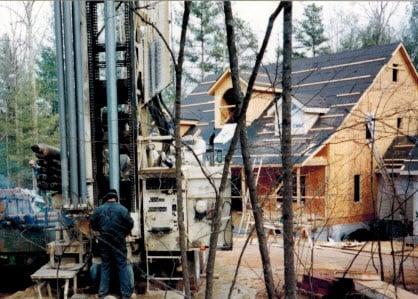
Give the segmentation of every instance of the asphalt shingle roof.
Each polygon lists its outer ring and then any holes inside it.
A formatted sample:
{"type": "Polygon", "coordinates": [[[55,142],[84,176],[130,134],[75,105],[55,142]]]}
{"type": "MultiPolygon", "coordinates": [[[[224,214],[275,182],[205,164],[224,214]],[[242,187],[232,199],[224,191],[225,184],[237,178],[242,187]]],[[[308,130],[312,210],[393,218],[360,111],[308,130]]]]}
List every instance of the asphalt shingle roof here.
{"type": "MultiPolygon", "coordinates": [[[[294,59],[292,63],[292,96],[305,107],[312,108],[327,108],[328,112],[320,117],[307,133],[292,140],[292,149],[295,163],[302,162],[321,146],[325,140],[335,132],[365,91],[371,84],[378,73],[391,57],[399,43],[395,43],[311,58],[294,59]]],[[[199,120],[203,138],[208,141],[211,134],[219,132],[214,127],[214,97],[207,94],[208,91],[220,75],[209,75],[182,101],[182,118],[187,119],[199,120]]],[[[263,156],[263,164],[281,164],[280,145],[279,137],[274,133],[274,117],[267,117],[267,110],[247,128],[252,147],[251,151],[254,157],[263,156]]],[[[274,86],[281,89],[281,65],[272,64],[261,68],[256,81],[257,85],[274,86]]],[[[234,156],[233,164],[241,164],[240,152],[238,147],[234,156]]],[[[240,73],[243,79],[248,80],[250,73],[240,73]]],[[[226,151],[228,144],[222,146],[226,151]]]]}
{"type": "Polygon", "coordinates": [[[418,172],[418,135],[413,136],[399,136],[395,138],[383,157],[385,165],[389,172],[399,172],[407,175],[413,172],[418,172]]]}

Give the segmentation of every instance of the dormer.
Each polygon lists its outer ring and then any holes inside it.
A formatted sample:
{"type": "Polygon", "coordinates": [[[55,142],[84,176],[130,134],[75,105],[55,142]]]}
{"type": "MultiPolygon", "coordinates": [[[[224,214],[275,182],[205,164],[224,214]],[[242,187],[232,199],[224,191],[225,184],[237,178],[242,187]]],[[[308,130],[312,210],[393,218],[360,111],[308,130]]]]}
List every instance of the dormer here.
{"type": "MultiPolygon", "coordinates": [[[[234,98],[232,90],[232,84],[230,71],[225,71],[212,86],[208,92],[210,95],[214,96],[214,120],[215,128],[221,129],[224,124],[228,124],[235,123],[234,115],[237,104],[237,99],[234,98]]],[[[274,99],[276,90],[268,86],[264,87],[265,86],[254,85],[253,92],[247,111],[246,125],[249,126],[256,119],[260,117],[262,113],[274,99]]],[[[241,90],[245,93],[247,87],[247,83],[244,79],[240,78],[241,90]]]]}
{"type": "MultiPolygon", "coordinates": [[[[314,107],[309,107],[303,104],[295,98],[293,96],[292,98],[291,115],[292,119],[291,124],[291,135],[305,135],[309,130],[316,122],[320,115],[326,114],[330,108],[314,107]]],[[[272,105],[267,112],[267,116],[274,116],[274,121],[275,135],[280,137],[282,118],[282,97],[280,97],[277,102],[276,105],[272,105]]]]}

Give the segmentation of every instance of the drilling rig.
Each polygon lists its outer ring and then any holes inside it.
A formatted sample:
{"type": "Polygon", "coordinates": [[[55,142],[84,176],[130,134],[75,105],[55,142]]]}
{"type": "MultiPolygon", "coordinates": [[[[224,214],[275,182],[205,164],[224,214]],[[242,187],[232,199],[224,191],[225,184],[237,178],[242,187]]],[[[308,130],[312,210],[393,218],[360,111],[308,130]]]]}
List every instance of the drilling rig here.
{"type": "MultiPolygon", "coordinates": [[[[56,240],[47,245],[50,261],[43,269],[55,269],[67,263],[77,265],[75,271],[99,268],[100,261],[94,252],[95,242],[88,225],[89,217],[97,206],[101,204],[101,199],[111,188],[118,191],[120,203],[128,209],[135,223],[131,235],[127,238],[128,260],[135,275],[135,282],[143,289],[167,288],[182,289],[182,281],[177,212],[176,192],[182,192],[190,274],[196,289],[200,283],[200,274],[204,271],[205,251],[209,245],[216,195],[214,186],[219,188],[223,167],[206,161],[206,147],[203,140],[195,135],[184,137],[182,176],[182,190],[176,190],[175,151],[173,143],[174,122],[160,93],[171,82],[171,75],[169,55],[164,43],[152,27],[142,21],[154,24],[169,42],[169,1],[63,1],[55,0],[54,7],[60,123],[60,153],[59,157],[60,181],[54,183],[65,220],[56,229],[56,240]]],[[[232,249],[232,229],[230,195],[222,198],[222,221],[218,248],[225,250],[232,249]]],[[[46,183],[39,187],[51,191],[51,184],[46,183]]],[[[230,181],[224,194],[230,194],[230,181]]]]}

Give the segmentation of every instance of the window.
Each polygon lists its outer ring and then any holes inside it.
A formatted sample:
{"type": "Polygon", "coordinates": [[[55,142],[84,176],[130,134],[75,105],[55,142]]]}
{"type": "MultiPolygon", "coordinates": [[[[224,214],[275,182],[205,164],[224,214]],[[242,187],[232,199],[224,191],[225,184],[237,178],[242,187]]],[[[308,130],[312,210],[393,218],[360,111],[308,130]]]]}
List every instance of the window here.
{"type": "Polygon", "coordinates": [[[148,79],[149,97],[151,98],[154,94],[155,89],[154,88],[155,83],[154,80],[154,75],[155,77],[154,70],[155,70],[154,66],[155,52],[154,53],[155,47],[154,49],[153,43],[150,43],[148,49],[148,68],[149,70],[148,79]]]}
{"type": "Polygon", "coordinates": [[[216,149],[216,156],[215,161],[218,163],[222,163],[223,161],[222,149],[216,149]]]}
{"type": "Polygon", "coordinates": [[[222,125],[226,123],[235,123],[234,115],[235,113],[236,106],[238,103],[238,99],[235,98],[232,87],[226,91],[221,100],[220,107],[221,125],[222,125]]]}
{"type": "Polygon", "coordinates": [[[223,161],[222,149],[214,149],[213,147],[211,148],[206,150],[205,155],[205,160],[210,162],[212,166],[215,163],[222,163],[223,161]]]}
{"type": "Polygon", "coordinates": [[[243,204],[246,204],[244,200],[244,198],[242,190],[242,179],[241,170],[239,169],[233,169],[231,172],[231,189],[232,205],[232,209],[235,211],[242,211],[243,207],[243,204]]]}
{"type": "Polygon", "coordinates": [[[354,202],[359,202],[360,200],[360,175],[354,175],[354,202]]]}
{"type": "Polygon", "coordinates": [[[398,64],[393,64],[392,73],[392,80],[393,82],[397,82],[398,80],[398,64]]]}
{"type": "MultiPolygon", "coordinates": [[[[303,176],[302,174],[300,177],[300,190],[301,196],[303,199],[306,195],[305,178],[304,174],[303,176]]],[[[297,178],[296,174],[293,174],[292,180],[293,179],[292,183],[293,193],[293,197],[297,197],[297,178]]]]}
{"type": "Polygon", "coordinates": [[[305,201],[306,191],[306,177],[304,176],[300,176],[300,180],[301,196],[301,201],[303,202],[305,201]]]}
{"type": "Polygon", "coordinates": [[[161,83],[161,79],[162,59],[162,49],[161,42],[157,40],[153,43],[154,47],[154,62],[153,60],[154,66],[154,80],[153,80],[155,92],[159,91],[161,83]]]}
{"type": "Polygon", "coordinates": [[[366,139],[368,139],[368,140],[372,138],[372,137],[369,126],[368,127],[368,123],[365,124],[366,135],[366,139]]]}
{"type": "Polygon", "coordinates": [[[148,54],[148,59],[149,76],[148,80],[150,95],[151,97],[159,91],[161,83],[162,72],[162,47],[161,42],[157,41],[152,41],[154,42],[149,43],[148,54]]]}
{"type": "Polygon", "coordinates": [[[402,128],[402,118],[397,118],[397,128],[398,130],[402,128]]]}

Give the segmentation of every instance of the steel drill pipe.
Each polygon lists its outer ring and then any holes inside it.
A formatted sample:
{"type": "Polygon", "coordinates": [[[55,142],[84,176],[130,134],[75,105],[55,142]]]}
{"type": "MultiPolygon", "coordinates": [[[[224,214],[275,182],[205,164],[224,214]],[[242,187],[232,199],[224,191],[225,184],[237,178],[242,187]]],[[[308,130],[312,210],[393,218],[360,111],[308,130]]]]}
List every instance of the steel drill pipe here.
{"type": "Polygon", "coordinates": [[[75,89],[74,56],[73,50],[72,29],[71,7],[72,1],[64,1],[64,36],[65,58],[65,68],[66,90],[67,109],[69,140],[69,154],[70,176],[70,191],[71,205],[76,206],[78,203],[79,196],[78,173],[78,165],[77,130],[76,108],[75,89]]]}
{"type": "Polygon", "coordinates": [[[75,80],[77,104],[77,118],[78,140],[79,178],[80,200],[83,205],[87,202],[86,168],[85,141],[84,116],[83,84],[83,65],[82,52],[81,29],[80,6],[80,1],[73,1],[73,30],[74,36],[75,70],[75,80]]]}
{"type": "Polygon", "coordinates": [[[55,37],[56,55],[57,77],[57,88],[59,108],[59,119],[60,141],[60,150],[62,154],[60,155],[62,172],[61,177],[62,188],[62,192],[64,203],[68,203],[68,189],[69,185],[68,174],[68,159],[67,155],[68,151],[67,146],[66,123],[66,106],[64,94],[64,76],[63,53],[63,43],[62,39],[63,35],[62,26],[62,6],[60,0],[54,0],[54,21],[55,37]]]}
{"type": "Polygon", "coordinates": [[[119,169],[119,149],[118,126],[118,119],[116,69],[116,61],[115,20],[115,4],[113,0],[107,0],[104,2],[105,14],[105,31],[106,53],[106,83],[107,103],[108,117],[107,121],[108,123],[109,161],[109,184],[110,189],[115,189],[119,193],[120,174],[119,169]]]}

